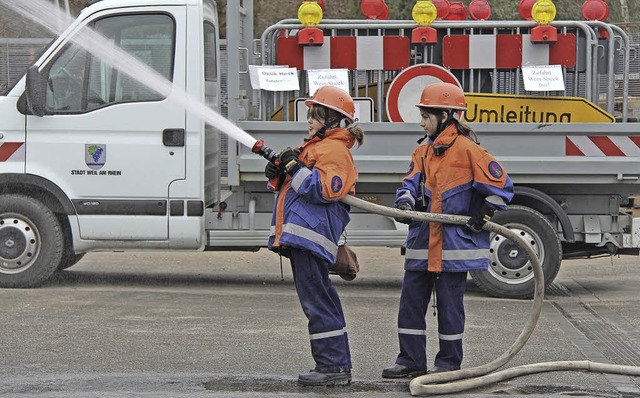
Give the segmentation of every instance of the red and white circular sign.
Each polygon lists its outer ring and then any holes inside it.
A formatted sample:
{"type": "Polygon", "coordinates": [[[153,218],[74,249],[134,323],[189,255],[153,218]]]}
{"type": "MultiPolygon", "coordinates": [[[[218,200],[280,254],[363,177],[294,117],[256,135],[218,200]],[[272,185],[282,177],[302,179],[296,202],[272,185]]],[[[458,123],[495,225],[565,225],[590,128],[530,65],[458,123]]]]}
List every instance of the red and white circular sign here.
{"type": "Polygon", "coordinates": [[[428,64],[419,64],[410,67],[404,70],[395,77],[390,86],[387,94],[386,105],[387,114],[391,122],[420,122],[420,114],[416,106],[420,101],[422,91],[427,85],[435,83],[444,82],[455,84],[460,87],[462,87],[454,75],[446,69],[438,65],[428,64]]]}

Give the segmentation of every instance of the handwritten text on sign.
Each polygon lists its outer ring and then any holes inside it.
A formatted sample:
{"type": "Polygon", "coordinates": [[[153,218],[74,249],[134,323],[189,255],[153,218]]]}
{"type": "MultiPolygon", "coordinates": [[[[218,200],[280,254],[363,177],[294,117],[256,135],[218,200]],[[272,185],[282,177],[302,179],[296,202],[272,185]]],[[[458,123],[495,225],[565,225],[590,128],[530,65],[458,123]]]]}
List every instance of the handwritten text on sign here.
{"type": "Polygon", "coordinates": [[[250,66],[250,70],[251,84],[254,89],[260,89],[268,91],[295,91],[299,90],[299,86],[298,73],[296,68],[276,67],[270,67],[250,66]]]}
{"type": "Polygon", "coordinates": [[[337,87],[349,92],[349,78],[347,69],[324,69],[322,70],[308,70],[309,93],[312,94],[319,88],[323,86],[332,86],[337,87]]]}
{"type": "Polygon", "coordinates": [[[564,91],[565,88],[561,65],[549,65],[547,66],[540,66],[522,67],[522,71],[525,90],[530,91],[564,91]]]}

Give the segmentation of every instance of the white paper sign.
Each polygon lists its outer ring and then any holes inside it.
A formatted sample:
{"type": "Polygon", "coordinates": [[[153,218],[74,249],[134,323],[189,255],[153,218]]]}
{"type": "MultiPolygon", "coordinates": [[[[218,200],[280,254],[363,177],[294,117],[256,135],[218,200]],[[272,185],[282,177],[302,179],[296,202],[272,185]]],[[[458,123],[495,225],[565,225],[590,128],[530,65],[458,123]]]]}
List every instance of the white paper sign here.
{"type": "Polygon", "coordinates": [[[547,66],[523,66],[522,71],[525,90],[530,91],[565,91],[564,79],[561,66],[559,65],[549,65],[547,66]]]}
{"type": "Polygon", "coordinates": [[[268,91],[299,91],[299,86],[298,73],[296,68],[280,67],[271,67],[255,66],[251,65],[249,68],[251,84],[253,89],[260,89],[268,91]]]}
{"type": "Polygon", "coordinates": [[[259,66],[253,65],[249,65],[249,70],[250,82],[253,89],[259,90],[260,88],[260,84],[258,76],[258,70],[259,66]]]}
{"type": "Polygon", "coordinates": [[[307,70],[308,76],[309,93],[313,95],[318,88],[324,86],[332,86],[337,87],[349,92],[349,78],[347,69],[320,69],[316,70],[307,70]]]}

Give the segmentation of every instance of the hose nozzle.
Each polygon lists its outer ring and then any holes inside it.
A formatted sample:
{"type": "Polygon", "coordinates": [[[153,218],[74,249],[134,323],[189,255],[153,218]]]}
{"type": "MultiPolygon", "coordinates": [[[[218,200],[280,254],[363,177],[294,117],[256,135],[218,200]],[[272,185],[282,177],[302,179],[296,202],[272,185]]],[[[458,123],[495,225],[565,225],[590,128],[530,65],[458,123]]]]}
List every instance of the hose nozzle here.
{"type": "MultiPolygon", "coordinates": [[[[263,157],[269,162],[276,166],[280,166],[280,161],[278,158],[278,154],[272,148],[266,147],[264,141],[261,139],[256,141],[252,148],[252,152],[258,154],[263,157]]],[[[280,177],[276,177],[269,180],[268,185],[269,189],[274,190],[272,191],[278,190],[282,183],[282,179],[280,177]]]]}
{"type": "Polygon", "coordinates": [[[266,146],[263,140],[259,139],[255,143],[252,148],[252,152],[260,155],[270,162],[276,164],[278,159],[278,154],[272,149],[266,146]]]}

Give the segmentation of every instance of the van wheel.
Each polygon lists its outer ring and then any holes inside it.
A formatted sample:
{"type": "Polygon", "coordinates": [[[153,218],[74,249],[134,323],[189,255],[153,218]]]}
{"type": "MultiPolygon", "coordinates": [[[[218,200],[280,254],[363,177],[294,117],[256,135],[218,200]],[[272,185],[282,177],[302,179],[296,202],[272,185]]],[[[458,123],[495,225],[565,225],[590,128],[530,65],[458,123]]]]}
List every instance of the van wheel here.
{"type": "MultiPolygon", "coordinates": [[[[477,286],[492,296],[508,298],[533,298],[535,283],[532,263],[528,258],[525,251],[512,241],[498,234],[491,233],[490,248],[490,261],[488,271],[476,271],[470,273],[477,286]]],[[[559,270],[562,258],[562,252],[561,243],[552,224],[540,213],[527,207],[514,205],[503,211],[496,212],[491,221],[506,227],[521,236],[536,253],[542,264],[546,287],[553,281],[559,270]]]]}
{"type": "Polygon", "coordinates": [[[38,286],[51,277],[61,262],[64,244],[63,231],[54,213],[42,203],[28,196],[11,194],[0,197],[0,288],[24,288],[38,286]]]}

